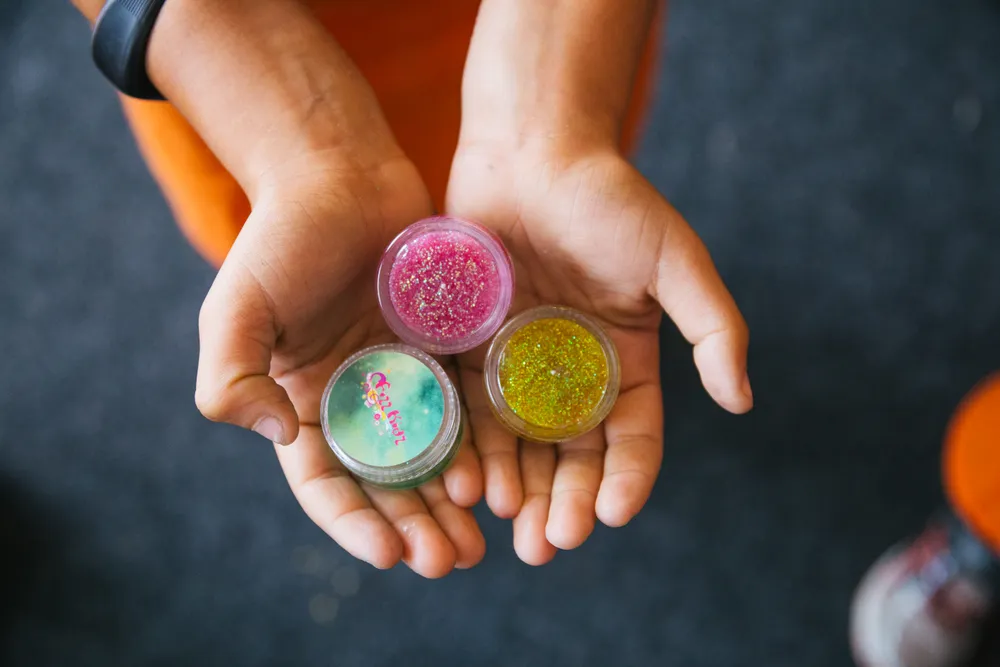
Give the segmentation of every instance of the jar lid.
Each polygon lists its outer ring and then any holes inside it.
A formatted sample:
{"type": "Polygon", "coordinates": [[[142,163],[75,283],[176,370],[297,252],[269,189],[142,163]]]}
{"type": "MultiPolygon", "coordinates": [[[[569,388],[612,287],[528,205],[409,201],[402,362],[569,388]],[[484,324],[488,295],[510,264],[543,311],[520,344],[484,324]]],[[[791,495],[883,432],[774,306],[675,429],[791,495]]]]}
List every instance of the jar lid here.
{"type": "Polygon", "coordinates": [[[440,365],[425,352],[405,345],[392,344],[367,347],[348,358],[331,377],[321,400],[321,421],[324,434],[334,453],[353,474],[370,483],[389,488],[405,488],[418,485],[443,471],[453,456],[461,438],[461,418],[457,390],[440,365]]]}
{"type": "Polygon", "coordinates": [[[1000,373],[996,373],[983,380],[967,394],[953,415],[945,437],[943,456],[943,478],[946,494],[952,506],[976,534],[998,554],[1000,554],[1000,468],[1000,373]]]}

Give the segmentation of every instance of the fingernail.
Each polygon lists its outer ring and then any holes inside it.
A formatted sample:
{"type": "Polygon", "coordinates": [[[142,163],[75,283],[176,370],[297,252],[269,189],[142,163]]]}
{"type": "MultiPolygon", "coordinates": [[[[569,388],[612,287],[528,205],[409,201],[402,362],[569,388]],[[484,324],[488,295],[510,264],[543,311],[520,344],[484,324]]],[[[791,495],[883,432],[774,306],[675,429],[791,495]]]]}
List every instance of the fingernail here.
{"type": "Polygon", "coordinates": [[[252,430],[272,442],[279,444],[284,444],[284,432],[283,427],[280,421],[273,417],[263,417],[253,426],[252,430]]]}
{"type": "Polygon", "coordinates": [[[749,399],[753,402],[753,392],[751,387],[750,380],[748,374],[746,374],[743,381],[742,388],[742,393],[749,399]]]}

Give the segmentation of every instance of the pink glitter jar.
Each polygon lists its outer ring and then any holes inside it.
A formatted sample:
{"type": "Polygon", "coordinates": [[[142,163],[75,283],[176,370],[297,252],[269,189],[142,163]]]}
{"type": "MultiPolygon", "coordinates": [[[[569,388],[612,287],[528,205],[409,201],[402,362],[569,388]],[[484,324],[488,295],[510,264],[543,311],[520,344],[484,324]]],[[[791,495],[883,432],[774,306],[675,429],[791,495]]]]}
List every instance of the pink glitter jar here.
{"type": "Polygon", "coordinates": [[[377,272],[377,293],[382,312],[389,326],[405,342],[435,354],[453,354],[469,350],[486,342],[504,322],[510,307],[513,291],[513,269],[510,257],[499,238],[480,224],[441,215],[411,224],[390,243],[383,256],[377,272]]]}

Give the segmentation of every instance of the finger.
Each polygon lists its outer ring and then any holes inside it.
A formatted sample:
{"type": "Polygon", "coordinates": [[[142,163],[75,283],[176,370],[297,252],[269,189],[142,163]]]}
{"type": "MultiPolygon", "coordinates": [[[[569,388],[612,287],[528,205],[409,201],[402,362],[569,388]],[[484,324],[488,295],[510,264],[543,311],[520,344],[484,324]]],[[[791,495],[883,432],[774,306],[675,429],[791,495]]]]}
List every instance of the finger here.
{"type": "Polygon", "coordinates": [[[521,560],[530,565],[541,565],[550,561],[555,555],[557,549],[546,539],[546,526],[548,519],[556,457],[554,446],[529,443],[522,443],[520,447],[520,464],[523,478],[524,502],[513,522],[514,544],[515,551],[521,560]]]}
{"type": "Polygon", "coordinates": [[[253,430],[275,443],[286,444],[296,439],[298,432],[298,418],[285,390],[270,377],[271,352],[276,342],[277,334],[269,299],[259,284],[241,265],[223,267],[204,302],[199,317],[200,350],[195,401],[201,413],[211,420],[225,422],[253,430]]]}
{"type": "Polygon", "coordinates": [[[443,577],[454,568],[456,561],[456,550],[449,538],[432,515],[416,490],[387,490],[362,483],[362,488],[368,495],[373,505],[394,528],[403,545],[402,560],[417,574],[432,579],[443,577]]]}
{"type": "Polygon", "coordinates": [[[473,507],[481,498],[483,494],[483,480],[479,458],[472,445],[470,428],[466,426],[463,440],[453,461],[443,475],[444,485],[450,500],[460,507],[473,507]]]}
{"type": "Polygon", "coordinates": [[[557,459],[552,487],[551,505],[545,531],[548,542],[560,549],[572,549],[581,545],[593,531],[595,523],[595,505],[603,474],[605,445],[603,430],[598,428],[574,440],[557,445],[557,459]]]}
{"type": "Polygon", "coordinates": [[[485,540],[471,511],[456,505],[451,499],[441,479],[435,479],[418,488],[418,492],[434,518],[447,536],[454,548],[456,556],[455,567],[462,569],[469,568],[479,563],[485,554],[485,540]]]}
{"type": "Polygon", "coordinates": [[[694,345],[694,358],[704,386],[716,402],[731,412],[744,413],[752,408],[753,400],[747,369],[748,328],[731,295],[723,283],[704,244],[678,213],[663,200],[660,209],[655,212],[666,220],[666,232],[661,242],[654,279],[649,291],[661,305],[688,341],[694,345]]]}
{"type": "Polygon", "coordinates": [[[524,496],[519,466],[517,438],[500,424],[492,412],[485,395],[482,372],[471,367],[463,366],[461,370],[461,384],[467,406],[473,441],[481,463],[486,501],[492,512],[500,518],[513,518],[520,512],[524,496]]]}
{"type": "Polygon", "coordinates": [[[293,493],[308,516],[325,532],[353,556],[381,569],[387,569],[395,565],[403,556],[403,544],[396,532],[374,507],[355,481],[343,467],[327,444],[320,429],[314,426],[304,426],[295,442],[285,447],[276,447],[278,458],[293,493]]]}
{"type": "Polygon", "coordinates": [[[623,526],[636,515],[648,499],[660,469],[663,451],[662,394],[658,383],[653,382],[637,386],[622,393],[605,422],[604,427],[607,449],[604,459],[604,469],[596,504],[597,515],[604,524],[613,527],[623,526]]]}
{"type": "MultiPolygon", "coordinates": [[[[472,507],[481,499],[483,492],[483,476],[479,458],[472,444],[472,433],[467,413],[463,410],[463,431],[461,443],[453,461],[443,475],[445,488],[452,501],[460,507],[472,507]]],[[[457,372],[449,366],[446,371],[461,392],[461,383],[457,372]]]]}

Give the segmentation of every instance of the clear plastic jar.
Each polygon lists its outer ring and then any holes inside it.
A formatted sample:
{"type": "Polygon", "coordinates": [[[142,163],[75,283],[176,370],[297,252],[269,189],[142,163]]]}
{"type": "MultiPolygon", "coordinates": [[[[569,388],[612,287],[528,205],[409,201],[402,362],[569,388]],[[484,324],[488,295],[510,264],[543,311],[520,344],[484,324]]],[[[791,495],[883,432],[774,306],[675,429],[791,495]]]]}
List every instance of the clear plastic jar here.
{"type": "Polygon", "coordinates": [[[499,238],[483,226],[469,221],[443,216],[426,219],[410,225],[389,244],[380,262],[377,273],[377,295],[384,317],[389,326],[404,342],[435,354],[453,354],[469,350],[486,342],[502,324],[509,310],[513,292],[513,267],[510,257],[499,238]]]}
{"type": "Polygon", "coordinates": [[[331,377],[321,400],[321,425],[328,443],[345,467],[359,479],[384,488],[413,488],[443,473],[458,450],[463,434],[463,417],[457,390],[441,366],[424,351],[405,345],[389,344],[366,348],[349,357],[331,377]]]}
{"type": "Polygon", "coordinates": [[[541,306],[524,312],[508,321],[497,334],[488,349],[484,366],[484,379],[487,398],[499,421],[522,438],[538,442],[557,442],[572,439],[598,426],[612,409],[618,394],[620,381],[619,359],[614,344],[601,325],[590,316],[567,307],[541,306]]]}

